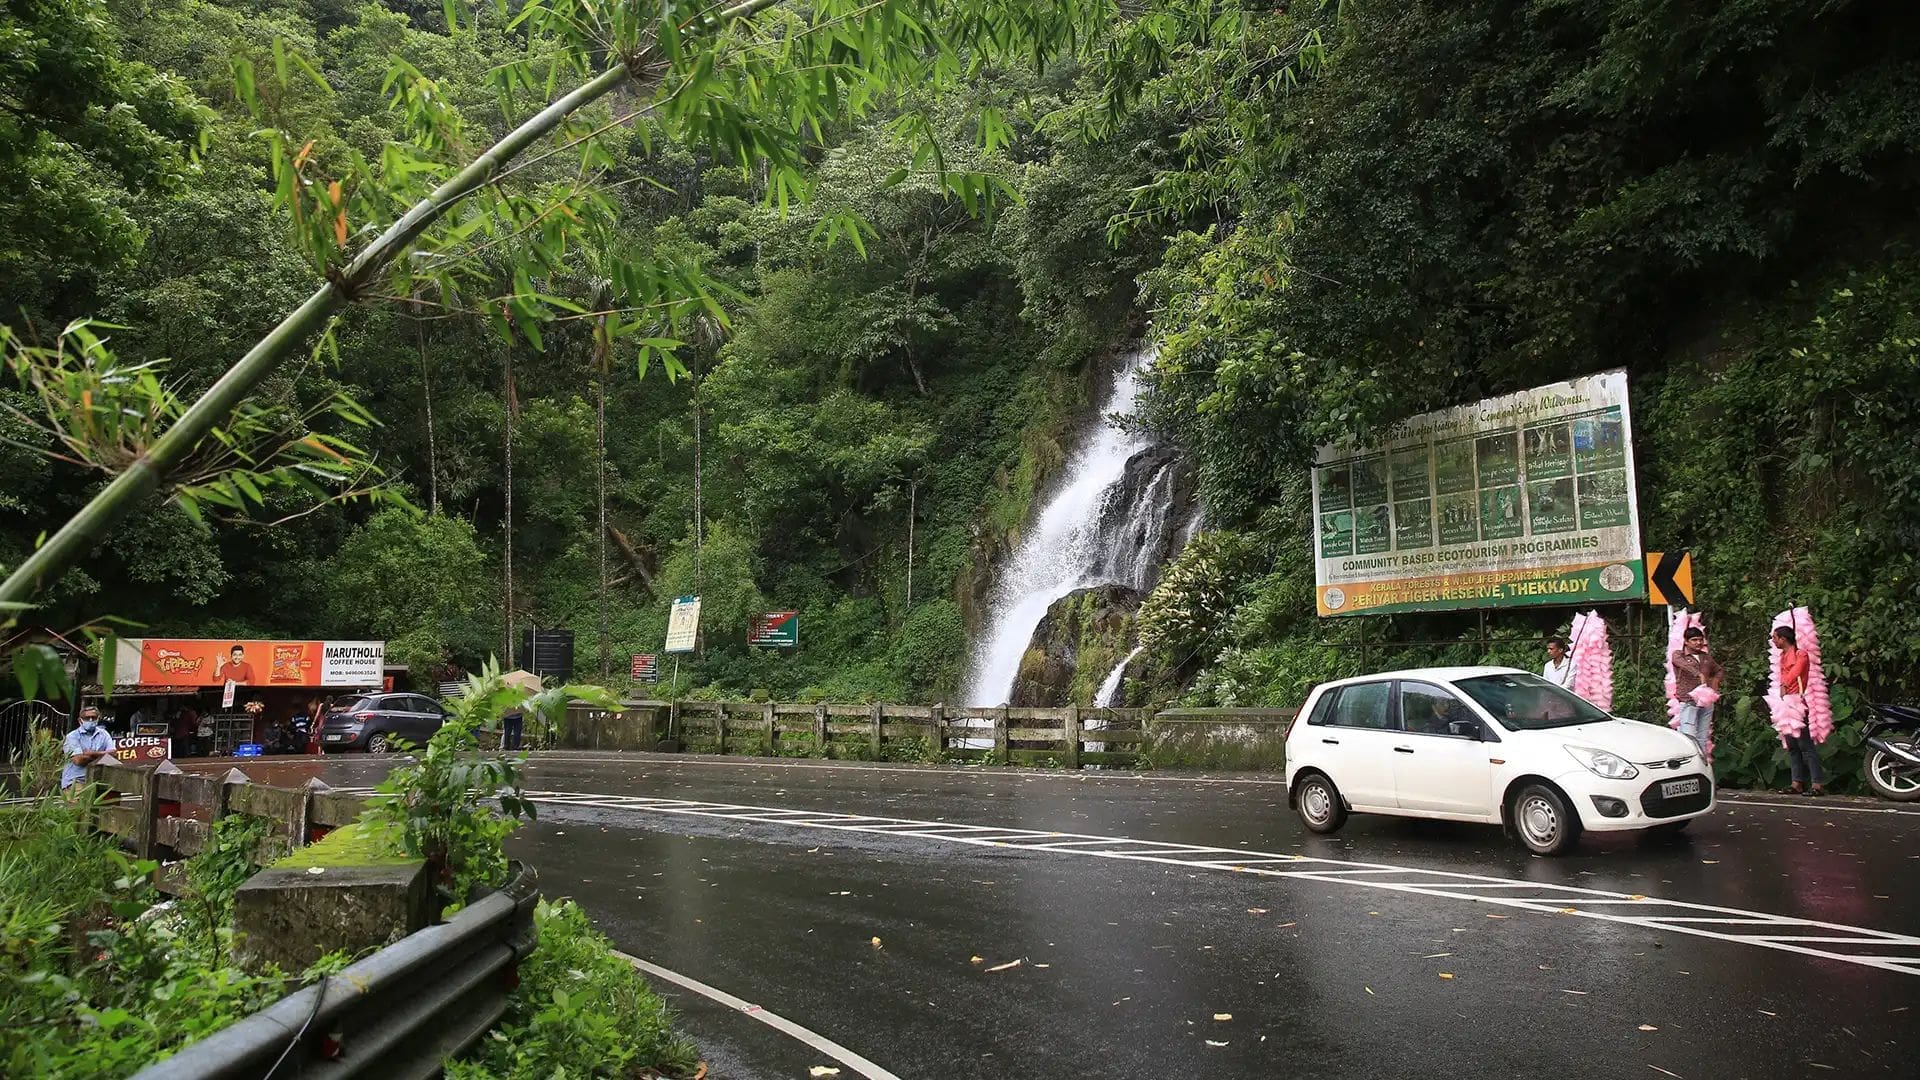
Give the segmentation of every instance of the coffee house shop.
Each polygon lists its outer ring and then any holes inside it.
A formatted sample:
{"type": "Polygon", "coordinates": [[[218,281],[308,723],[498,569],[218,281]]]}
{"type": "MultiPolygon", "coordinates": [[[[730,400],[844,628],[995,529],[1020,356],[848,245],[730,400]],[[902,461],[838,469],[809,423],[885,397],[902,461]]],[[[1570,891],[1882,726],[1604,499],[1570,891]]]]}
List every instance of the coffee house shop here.
{"type": "Polygon", "coordinates": [[[112,696],[98,703],[115,733],[168,738],[172,757],[217,756],[266,752],[297,752],[307,739],[293,736],[299,721],[338,696],[392,688],[395,677],[405,673],[386,664],[384,641],[336,641],[122,638],[116,641],[112,696]]]}

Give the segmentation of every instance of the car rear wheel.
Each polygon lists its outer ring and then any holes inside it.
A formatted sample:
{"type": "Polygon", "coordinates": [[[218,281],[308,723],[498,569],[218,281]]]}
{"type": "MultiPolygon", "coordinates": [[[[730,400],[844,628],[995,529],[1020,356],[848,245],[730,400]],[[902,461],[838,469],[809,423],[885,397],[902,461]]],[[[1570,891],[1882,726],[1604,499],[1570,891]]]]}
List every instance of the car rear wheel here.
{"type": "Polygon", "coordinates": [[[1534,853],[1546,856],[1557,855],[1568,849],[1578,837],[1579,823],[1565,799],[1554,789],[1542,784],[1533,784],[1522,789],[1515,797],[1511,810],[1513,827],[1523,843],[1534,853]]]}
{"type": "Polygon", "coordinates": [[[1295,793],[1295,805],[1300,818],[1310,831],[1323,834],[1335,832],[1344,825],[1347,813],[1340,796],[1332,781],[1322,774],[1312,774],[1301,781],[1295,793]]]}
{"type": "Polygon", "coordinates": [[[390,734],[385,732],[381,732],[371,736],[367,744],[367,751],[372,754],[386,754],[392,749],[392,742],[390,734]]]}

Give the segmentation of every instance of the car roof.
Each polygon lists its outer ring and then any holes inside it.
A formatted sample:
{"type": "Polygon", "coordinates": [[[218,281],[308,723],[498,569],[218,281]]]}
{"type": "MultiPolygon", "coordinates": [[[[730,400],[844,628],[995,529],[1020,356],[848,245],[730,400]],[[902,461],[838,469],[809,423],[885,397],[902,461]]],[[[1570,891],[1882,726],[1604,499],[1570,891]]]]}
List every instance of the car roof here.
{"type": "Polygon", "coordinates": [[[1357,683],[1402,679],[1426,681],[1453,682],[1465,679],[1492,675],[1515,674],[1528,674],[1520,669],[1494,666],[1453,666],[1406,669],[1375,673],[1321,683],[1322,689],[1357,683]]]}

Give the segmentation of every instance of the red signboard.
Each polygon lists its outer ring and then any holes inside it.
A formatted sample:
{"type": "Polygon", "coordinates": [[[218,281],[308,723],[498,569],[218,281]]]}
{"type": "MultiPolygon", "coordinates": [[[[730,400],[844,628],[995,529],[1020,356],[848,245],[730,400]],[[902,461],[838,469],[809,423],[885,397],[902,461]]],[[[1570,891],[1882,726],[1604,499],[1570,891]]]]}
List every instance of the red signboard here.
{"type": "Polygon", "coordinates": [[[115,737],[114,756],[121,762],[127,764],[156,764],[171,757],[171,739],[163,736],[137,735],[123,735],[115,737]]]}
{"type": "Polygon", "coordinates": [[[124,638],[116,641],[116,684],[181,687],[223,687],[231,684],[244,687],[369,687],[381,685],[384,666],[384,642],[124,638]]]}
{"type": "Polygon", "coordinates": [[[656,682],[659,677],[659,659],[657,654],[633,654],[631,662],[630,676],[634,681],[656,682]]]}

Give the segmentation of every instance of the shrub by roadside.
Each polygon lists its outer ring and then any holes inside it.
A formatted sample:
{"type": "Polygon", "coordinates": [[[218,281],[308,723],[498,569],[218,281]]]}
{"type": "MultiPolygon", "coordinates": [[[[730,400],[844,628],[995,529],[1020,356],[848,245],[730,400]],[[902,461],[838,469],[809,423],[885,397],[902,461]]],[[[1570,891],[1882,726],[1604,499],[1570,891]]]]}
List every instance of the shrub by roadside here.
{"type": "Polygon", "coordinates": [[[521,983],[509,1001],[508,1012],[502,1023],[461,1059],[447,1063],[448,1080],[546,1080],[553,1077],[695,1076],[700,1066],[696,1050],[689,1040],[673,1031],[667,1006],[633,967],[614,953],[607,939],[591,926],[584,911],[572,901],[541,902],[535,914],[540,946],[521,965],[521,983]]]}

